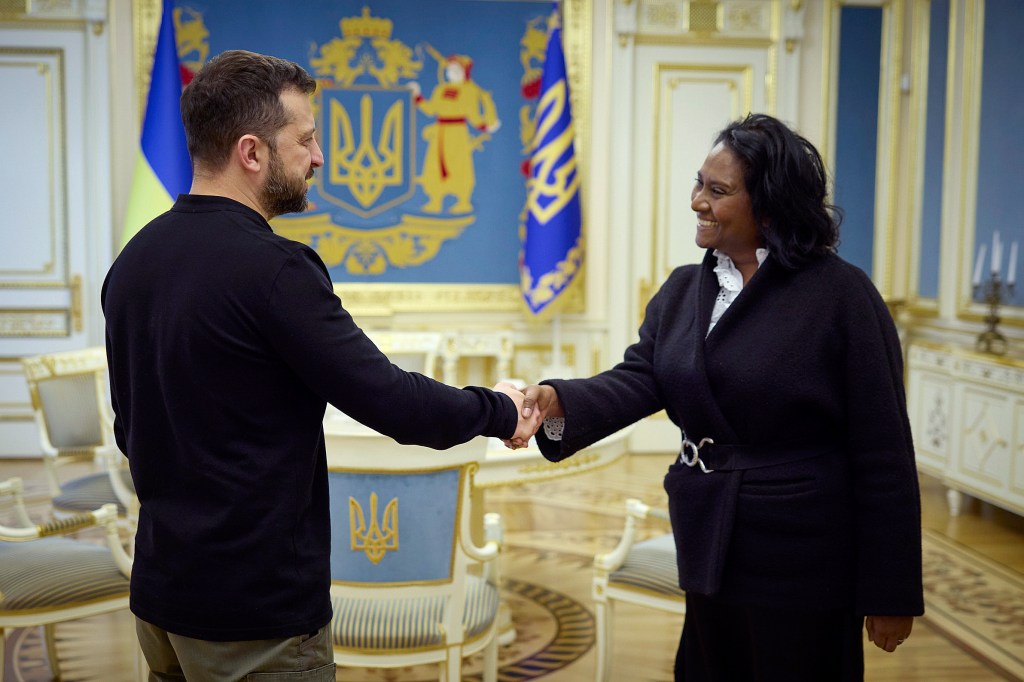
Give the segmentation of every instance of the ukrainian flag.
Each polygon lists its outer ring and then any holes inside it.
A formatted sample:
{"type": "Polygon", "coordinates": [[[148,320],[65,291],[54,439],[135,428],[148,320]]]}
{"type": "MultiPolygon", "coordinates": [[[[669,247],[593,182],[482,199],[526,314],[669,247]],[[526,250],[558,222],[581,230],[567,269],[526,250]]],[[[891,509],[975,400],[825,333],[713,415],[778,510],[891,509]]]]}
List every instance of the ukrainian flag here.
{"type": "Polygon", "coordinates": [[[192,172],[180,111],[180,98],[182,90],[182,77],[177,51],[173,17],[173,0],[164,0],[162,16],[153,65],[140,145],[133,176],[132,188],[126,213],[121,246],[153,218],[169,209],[179,193],[188,193],[191,184],[192,172]]]}
{"type": "Polygon", "coordinates": [[[536,111],[536,127],[527,182],[527,201],[520,266],[521,288],[526,305],[534,316],[557,311],[573,283],[579,280],[584,254],[579,190],[580,182],[573,141],[574,136],[561,30],[556,8],[549,21],[549,33],[538,105],[536,111]]]}

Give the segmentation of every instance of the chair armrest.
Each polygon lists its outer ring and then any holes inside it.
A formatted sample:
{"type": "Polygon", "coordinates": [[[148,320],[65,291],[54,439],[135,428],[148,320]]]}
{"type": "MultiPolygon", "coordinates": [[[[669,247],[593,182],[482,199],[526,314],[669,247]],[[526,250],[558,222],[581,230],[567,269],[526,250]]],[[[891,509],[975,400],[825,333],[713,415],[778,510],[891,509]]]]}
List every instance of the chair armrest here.
{"type": "Polygon", "coordinates": [[[137,496],[125,483],[121,472],[128,466],[124,456],[116,446],[107,446],[97,450],[96,454],[108,476],[117,499],[126,510],[128,518],[132,519],[138,517],[139,504],[137,496]]]}
{"type": "Polygon", "coordinates": [[[634,498],[628,498],[626,502],[626,518],[622,536],[617,546],[607,553],[595,555],[594,564],[596,570],[610,572],[619,569],[625,561],[629,552],[636,540],[636,522],[651,516],[659,518],[668,519],[668,513],[653,508],[634,498]]]}
{"type": "Polygon", "coordinates": [[[647,516],[659,519],[670,522],[671,521],[670,516],[667,509],[658,508],[654,507],[649,507],[647,511],[647,516]]]}
{"type": "Polygon", "coordinates": [[[481,547],[477,546],[472,542],[471,537],[468,533],[463,533],[463,547],[467,554],[475,560],[484,562],[493,560],[498,556],[503,537],[503,529],[500,514],[491,512],[484,515],[484,532],[485,544],[481,547]]]}
{"type": "MultiPolygon", "coordinates": [[[[35,540],[46,537],[64,535],[95,526],[104,526],[106,533],[106,540],[118,569],[126,576],[131,575],[132,559],[121,544],[118,529],[118,517],[117,506],[111,502],[93,511],[60,518],[43,524],[29,525],[25,527],[12,527],[0,525],[0,540],[18,542],[35,540]]],[[[0,484],[0,493],[5,491],[10,481],[0,484]]]]}
{"type": "Polygon", "coordinates": [[[118,514],[116,505],[108,503],[99,510],[92,512],[99,523],[105,526],[107,543],[118,569],[127,577],[131,576],[133,561],[132,557],[122,544],[118,526],[118,514]]]}
{"type": "MultiPolygon", "coordinates": [[[[14,542],[34,540],[40,538],[58,535],[64,535],[101,524],[103,517],[103,508],[96,511],[66,516],[41,524],[30,524],[20,527],[4,526],[0,525],[0,539],[14,542]]],[[[116,511],[116,506],[112,505],[116,511]]]]}
{"type": "Polygon", "coordinates": [[[484,548],[489,551],[492,547],[494,556],[489,560],[483,562],[482,578],[490,584],[496,587],[499,583],[499,567],[497,559],[503,540],[503,527],[500,514],[491,512],[484,515],[484,535],[486,542],[484,548]]]}
{"type": "Polygon", "coordinates": [[[0,483],[0,496],[9,496],[13,497],[13,510],[17,523],[22,527],[31,527],[33,523],[28,515],[27,510],[24,504],[23,494],[23,480],[19,477],[14,477],[0,483]]]}

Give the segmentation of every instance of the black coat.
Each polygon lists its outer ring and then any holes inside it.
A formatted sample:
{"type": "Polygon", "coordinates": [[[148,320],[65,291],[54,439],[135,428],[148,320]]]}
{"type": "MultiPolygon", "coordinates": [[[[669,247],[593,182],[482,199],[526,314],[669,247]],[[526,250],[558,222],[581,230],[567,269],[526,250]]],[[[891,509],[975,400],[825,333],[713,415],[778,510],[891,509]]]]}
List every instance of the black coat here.
{"type": "Polygon", "coordinates": [[[750,605],[802,608],[846,607],[864,615],[917,615],[923,612],[919,491],[904,392],[900,344],[888,310],[865,273],[835,256],[821,258],[796,271],[782,268],[770,255],[708,336],[707,331],[719,286],[713,270],[717,260],[709,253],[702,264],[677,268],[648,306],[638,339],[615,368],[588,379],[551,381],[567,414],[562,442],[538,439],[547,458],[557,461],[661,408],[694,441],[712,437],[716,445],[700,452],[714,470],[718,444],[745,446],[752,459],[743,470],[705,472],[676,463],[665,478],[677,547],[682,588],[750,605]],[[759,452],[767,460],[810,451],[813,457],[756,467],[759,452]]]}
{"type": "Polygon", "coordinates": [[[131,587],[131,609],[139,617],[173,633],[206,640],[245,640],[289,637],[316,630],[330,620],[330,532],[326,452],[322,425],[327,402],[381,433],[402,442],[446,448],[480,435],[511,437],[518,413],[510,398],[479,388],[456,389],[395,367],[359,329],[336,297],[326,268],[313,249],[275,234],[261,215],[237,202],[221,197],[182,195],[171,210],[153,221],[131,240],[110,268],[102,293],[117,445],[127,454],[141,506],[131,587]]]}

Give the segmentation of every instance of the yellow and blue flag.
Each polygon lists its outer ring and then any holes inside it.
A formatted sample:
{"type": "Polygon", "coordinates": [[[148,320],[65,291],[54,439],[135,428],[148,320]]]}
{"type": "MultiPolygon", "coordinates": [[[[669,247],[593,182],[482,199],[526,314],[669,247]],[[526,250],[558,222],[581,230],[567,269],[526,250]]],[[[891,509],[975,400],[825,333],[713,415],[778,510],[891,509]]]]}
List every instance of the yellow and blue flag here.
{"type": "Polygon", "coordinates": [[[121,247],[152,219],[170,208],[179,193],[188,193],[191,184],[192,172],[180,110],[183,71],[178,58],[173,16],[173,0],[164,0],[162,16],[153,65],[139,149],[134,170],[131,192],[125,217],[121,247]]]}
{"type": "Polygon", "coordinates": [[[574,147],[574,134],[561,30],[557,8],[549,21],[548,40],[536,116],[536,127],[527,180],[526,212],[520,263],[521,287],[525,303],[532,314],[538,316],[558,310],[574,282],[579,280],[584,255],[579,187],[580,179],[574,147]]]}

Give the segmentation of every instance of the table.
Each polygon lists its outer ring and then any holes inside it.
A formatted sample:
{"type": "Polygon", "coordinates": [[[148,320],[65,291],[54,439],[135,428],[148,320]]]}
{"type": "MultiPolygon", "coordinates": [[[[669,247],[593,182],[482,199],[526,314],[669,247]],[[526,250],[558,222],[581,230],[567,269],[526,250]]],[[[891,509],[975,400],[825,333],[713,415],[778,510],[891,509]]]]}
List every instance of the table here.
{"type": "MultiPolygon", "coordinates": [[[[628,449],[628,438],[634,427],[630,426],[611,435],[561,462],[550,462],[544,458],[532,440],[529,447],[513,451],[505,447],[499,439],[479,437],[450,449],[454,452],[472,451],[484,453],[480,468],[474,479],[474,488],[482,490],[495,487],[527,483],[583,473],[610,464],[625,455],[628,449]]],[[[400,444],[359,423],[337,410],[329,410],[324,422],[325,439],[329,466],[341,466],[346,457],[414,456],[417,451],[429,449],[422,446],[400,444]]]]}

